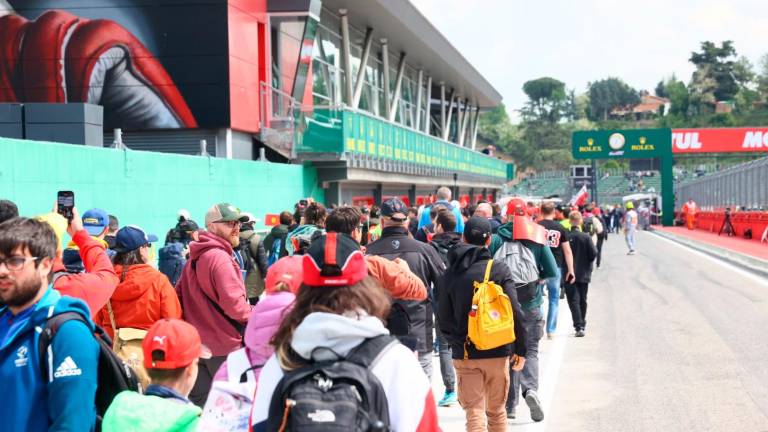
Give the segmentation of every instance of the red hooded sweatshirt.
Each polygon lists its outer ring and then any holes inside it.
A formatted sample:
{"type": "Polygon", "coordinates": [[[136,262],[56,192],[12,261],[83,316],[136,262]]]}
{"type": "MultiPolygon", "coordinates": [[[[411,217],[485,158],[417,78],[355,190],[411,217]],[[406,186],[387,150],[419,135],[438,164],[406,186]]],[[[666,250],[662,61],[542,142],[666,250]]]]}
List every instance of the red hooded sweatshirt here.
{"type": "Polygon", "coordinates": [[[190,257],[175,288],[182,306],[183,318],[198,330],[202,343],[209,348],[214,356],[224,356],[242,347],[242,336],[233,324],[233,320],[244,326],[250,315],[251,307],[246,298],[246,293],[241,270],[234,258],[231,245],[225,239],[205,231],[200,236],[200,241],[189,243],[190,257]]]}
{"type": "MultiPolygon", "coordinates": [[[[53,287],[63,295],[74,297],[86,302],[93,317],[102,309],[112,295],[119,282],[118,278],[102,244],[93,238],[84,230],[77,231],[72,239],[79,249],[86,273],[66,274],[56,279],[53,287]]],[[[54,273],[61,273],[66,271],[61,259],[57,258],[53,269],[54,273]]]]}

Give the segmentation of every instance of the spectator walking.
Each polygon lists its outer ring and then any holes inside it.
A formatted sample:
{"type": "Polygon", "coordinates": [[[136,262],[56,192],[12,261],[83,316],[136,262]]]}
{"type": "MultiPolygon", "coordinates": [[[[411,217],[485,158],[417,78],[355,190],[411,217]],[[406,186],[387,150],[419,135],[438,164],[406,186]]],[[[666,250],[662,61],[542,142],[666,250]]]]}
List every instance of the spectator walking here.
{"type": "MultiPolygon", "coordinates": [[[[99,242],[104,248],[110,260],[114,255],[114,251],[110,249],[108,243],[105,239],[107,233],[109,229],[109,217],[106,211],[97,208],[93,208],[85,212],[82,217],[83,227],[93,239],[99,242]]],[[[62,254],[62,260],[67,271],[74,274],[84,272],[85,268],[79,252],[78,246],[74,241],[70,241],[62,254]]]]}
{"type": "MultiPolygon", "coordinates": [[[[387,430],[399,432],[413,431],[422,432],[439,430],[436,408],[429,381],[421,371],[412,351],[390,339],[383,321],[389,312],[390,302],[386,293],[368,274],[362,254],[353,240],[344,235],[331,233],[314,241],[303,259],[303,285],[299,290],[294,307],[282,321],[274,337],[275,353],[267,362],[262,371],[257,388],[251,423],[253,432],[272,430],[300,411],[287,412],[283,406],[285,394],[275,394],[283,377],[301,367],[315,364],[314,356],[328,350],[342,357],[349,357],[361,344],[381,340],[387,344],[375,353],[376,366],[370,369],[380,385],[374,392],[378,401],[385,400],[387,408],[377,414],[387,430]],[[271,403],[277,395],[279,403],[271,403]]],[[[329,412],[338,422],[344,419],[334,414],[334,407],[323,403],[318,408],[329,412]]],[[[348,401],[354,405],[356,399],[352,398],[348,401]]]]}
{"type": "Polygon", "coordinates": [[[428,210],[430,223],[419,228],[417,230],[414,238],[424,243],[429,243],[434,235],[435,233],[435,220],[439,211],[447,208],[441,204],[436,204],[431,206],[428,210]]]}
{"type": "Polygon", "coordinates": [[[572,228],[569,240],[573,254],[575,273],[575,279],[569,282],[565,285],[569,308],[571,312],[576,337],[582,337],[585,335],[588,287],[591,279],[592,265],[596,258],[598,253],[596,247],[587,234],[581,231],[582,222],[582,216],[577,212],[573,212],[570,216],[572,228]]]}
{"type": "Polygon", "coordinates": [[[488,247],[492,236],[490,223],[487,218],[475,216],[469,219],[465,227],[464,240],[467,244],[458,244],[448,251],[449,268],[439,280],[435,290],[438,307],[438,321],[441,332],[451,345],[453,362],[458,379],[458,399],[466,415],[466,431],[507,431],[505,403],[510,385],[509,367],[519,371],[525,363],[526,347],[526,333],[522,320],[524,316],[517,298],[517,294],[510,270],[504,262],[494,261],[488,247]],[[490,280],[502,287],[504,292],[509,298],[513,309],[514,327],[516,339],[513,343],[486,350],[480,350],[468,340],[468,318],[471,310],[476,283],[483,281],[488,273],[490,280]]]}
{"type": "Polygon", "coordinates": [[[157,241],[157,236],[147,234],[139,227],[128,225],[119,230],[116,237],[116,254],[113,260],[116,272],[120,281],[107,305],[98,312],[94,321],[106,331],[111,338],[115,339],[115,330],[125,328],[147,330],[157,321],[166,318],[181,319],[181,306],[174,288],[163,274],[150,265],[149,260],[150,243],[157,241]]]}
{"type": "Polygon", "coordinates": [[[527,215],[527,205],[522,199],[514,198],[508,203],[507,214],[507,223],[499,227],[498,234],[493,236],[490,249],[496,261],[506,263],[512,274],[512,279],[516,286],[517,296],[524,314],[522,322],[526,333],[526,358],[525,365],[521,371],[513,371],[512,380],[507,401],[507,417],[515,418],[520,393],[530,409],[531,417],[536,422],[543,421],[544,415],[538,395],[538,361],[539,341],[543,334],[543,320],[541,308],[543,301],[543,285],[538,282],[556,276],[557,265],[550,249],[546,244],[546,230],[533,222],[527,215]],[[545,232],[540,237],[536,234],[536,227],[545,232]]]}
{"type": "Polygon", "coordinates": [[[119,221],[117,217],[113,215],[109,215],[109,222],[107,234],[105,235],[104,239],[108,246],[108,249],[114,250],[116,242],[116,235],[119,229],[119,221]]]}
{"type": "Polygon", "coordinates": [[[636,246],[635,239],[638,223],[638,214],[634,209],[634,205],[632,201],[628,201],[626,204],[626,211],[623,222],[624,228],[625,240],[629,250],[627,255],[633,255],[636,253],[635,248],[636,246]]]}
{"type": "Polygon", "coordinates": [[[548,245],[554,257],[556,265],[556,276],[546,279],[548,304],[546,322],[546,331],[548,339],[552,339],[557,327],[557,320],[559,307],[560,289],[563,281],[570,281],[574,278],[573,263],[573,257],[568,238],[568,231],[559,223],[554,221],[555,211],[555,205],[551,202],[544,202],[541,207],[541,212],[542,218],[538,223],[547,230],[547,239],[548,245]]]}
{"type": "MultiPolygon", "coordinates": [[[[444,266],[438,254],[433,247],[411,238],[407,229],[407,207],[399,198],[393,198],[384,202],[381,207],[383,229],[381,238],[366,247],[368,254],[393,260],[399,258],[406,262],[410,270],[419,277],[427,289],[430,299],[433,284],[444,271],[444,266]]],[[[431,380],[433,340],[433,313],[431,301],[427,299],[422,301],[395,300],[393,304],[393,314],[388,321],[388,325],[393,334],[413,343],[424,371],[431,380]]]]}
{"type": "Polygon", "coordinates": [[[268,265],[272,265],[280,258],[287,255],[286,246],[286,238],[289,232],[289,228],[293,223],[293,217],[291,213],[287,211],[282,211],[279,216],[279,224],[273,227],[270,232],[263,241],[264,248],[267,253],[267,259],[268,265]]]}
{"type": "Polygon", "coordinates": [[[326,208],[321,204],[314,202],[310,202],[307,206],[304,211],[302,224],[297,227],[288,234],[286,240],[286,250],[288,255],[303,255],[313,240],[318,237],[324,234],[324,227],[327,214],[326,208]]]}
{"type": "Polygon", "coordinates": [[[0,200],[0,223],[5,222],[5,221],[19,216],[18,208],[15,203],[9,200],[0,200]]]}
{"type": "Polygon", "coordinates": [[[83,273],[72,274],[67,271],[61,258],[62,254],[61,247],[57,248],[57,255],[53,268],[52,283],[54,288],[63,295],[78,298],[86,302],[88,308],[94,315],[105,306],[119,282],[113,266],[104,248],[104,244],[92,238],[84,228],[77,209],[73,208],[73,216],[69,224],[63,216],[59,215],[56,211],[37,217],[41,220],[48,223],[56,233],[59,245],[65,231],[69,234],[77,248],[85,269],[83,273]]]}
{"type": "Polygon", "coordinates": [[[200,234],[200,240],[190,244],[190,257],[176,286],[176,291],[182,306],[183,318],[197,329],[203,342],[212,352],[212,358],[201,360],[196,383],[190,394],[190,399],[200,407],[204,406],[214,375],[229,353],[242,347],[242,334],[251,311],[251,307],[247,300],[241,270],[234,257],[233,247],[239,243],[239,234],[240,224],[248,219],[242,216],[239,209],[227,203],[213,205],[206,213],[205,220],[207,231],[200,234]]]}
{"type": "MultiPolygon", "coordinates": [[[[435,233],[430,244],[436,249],[446,269],[449,265],[448,258],[449,251],[461,243],[462,236],[455,232],[456,224],[456,219],[454,215],[445,208],[439,211],[435,221],[435,233]]],[[[450,406],[458,401],[458,397],[456,391],[456,379],[452,359],[452,352],[450,343],[442,333],[439,326],[435,326],[435,331],[437,339],[438,351],[442,379],[445,389],[445,393],[438,403],[438,406],[450,406]]],[[[440,309],[438,304],[432,305],[436,311],[440,309]]],[[[435,296],[435,304],[437,300],[435,296]]]]}
{"type": "Polygon", "coordinates": [[[477,207],[474,212],[474,216],[484,217],[490,221],[492,232],[496,233],[501,223],[498,219],[494,218],[494,211],[492,206],[488,203],[479,203],[477,207]]]}
{"type": "Polygon", "coordinates": [[[95,401],[99,348],[93,336],[94,328],[87,305],[78,299],[62,295],[52,288],[49,281],[57,258],[57,237],[50,225],[37,220],[24,218],[13,218],[0,224],[0,301],[4,306],[0,307],[0,381],[4,396],[0,411],[4,430],[32,432],[57,431],[93,431],[96,419],[95,401]],[[81,315],[82,320],[71,319],[62,324],[52,339],[47,352],[38,352],[40,329],[46,326],[46,321],[70,312],[81,315]],[[48,380],[44,379],[40,364],[49,365],[48,380]]]}
{"type": "Polygon", "coordinates": [[[142,344],[144,359],[144,366],[151,378],[152,384],[148,386],[144,394],[128,391],[121,392],[115,398],[105,414],[102,426],[103,432],[193,432],[197,430],[200,419],[201,409],[193,404],[187,397],[195,382],[200,358],[208,355],[203,350],[198,332],[192,325],[177,319],[162,319],[151,326],[142,344]]]}
{"type": "Polygon", "coordinates": [[[239,236],[240,240],[237,250],[240,254],[243,260],[245,267],[246,275],[245,279],[246,293],[249,302],[252,306],[257,303],[260,295],[264,292],[264,279],[267,273],[267,255],[260,236],[255,232],[254,227],[256,222],[253,216],[249,213],[243,213],[249,220],[241,224],[240,232],[239,236]]]}
{"type": "MultiPolygon", "coordinates": [[[[452,212],[457,219],[457,227],[456,232],[463,233],[464,226],[464,222],[460,208],[451,204],[452,193],[450,188],[443,186],[438,189],[436,195],[437,201],[430,205],[440,204],[446,207],[450,211],[452,212]]],[[[428,206],[421,213],[419,224],[419,228],[429,224],[430,220],[429,212],[426,211],[428,206]]]]}

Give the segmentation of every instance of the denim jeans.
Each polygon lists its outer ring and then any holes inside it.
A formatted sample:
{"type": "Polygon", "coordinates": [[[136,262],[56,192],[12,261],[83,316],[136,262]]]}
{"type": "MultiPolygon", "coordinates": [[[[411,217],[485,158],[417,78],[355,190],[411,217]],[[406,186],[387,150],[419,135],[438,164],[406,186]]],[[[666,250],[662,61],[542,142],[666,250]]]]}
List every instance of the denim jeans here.
{"type": "Polygon", "coordinates": [[[556,268],[556,274],[554,277],[546,279],[547,294],[548,300],[548,307],[546,321],[546,333],[554,333],[557,327],[557,320],[559,304],[562,269],[560,268],[556,268]]]}
{"type": "Polygon", "coordinates": [[[435,327],[438,346],[440,367],[442,379],[446,392],[454,392],[456,389],[455,384],[456,380],[452,357],[452,353],[450,345],[437,326],[435,327]]]}
{"type": "Polygon", "coordinates": [[[543,335],[543,331],[544,323],[540,308],[537,307],[533,309],[524,311],[523,325],[526,330],[526,340],[527,352],[523,369],[519,372],[511,371],[512,378],[508,396],[507,405],[508,410],[516,407],[520,399],[521,389],[523,394],[529,390],[538,391],[539,371],[538,359],[539,345],[539,341],[543,335]]]}

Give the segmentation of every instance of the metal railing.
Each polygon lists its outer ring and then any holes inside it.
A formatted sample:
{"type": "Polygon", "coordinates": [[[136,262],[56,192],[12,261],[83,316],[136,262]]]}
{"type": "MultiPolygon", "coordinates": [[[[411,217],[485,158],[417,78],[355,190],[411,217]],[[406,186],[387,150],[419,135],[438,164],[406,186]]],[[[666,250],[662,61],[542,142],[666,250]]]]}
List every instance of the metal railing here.
{"type": "Polygon", "coordinates": [[[296,134],[297,114],[301,113],[300,104],[289,94],[273,87],[264,82],[260,82],[261,111],[261,140],[270,147],[289,159],[294,159],[296,155],[295,144],[297,135],[296,134]]]}
{"type": "Polygon", "coordinates": [[[721,171],[676,186],[675,191],[678,202],[678,207],[684,202],[691,198],[704,210],[718,210],[726,207],[759,210],[768,208],[768,157],[766,157],[745,163],[733,166],[721,171]]]}

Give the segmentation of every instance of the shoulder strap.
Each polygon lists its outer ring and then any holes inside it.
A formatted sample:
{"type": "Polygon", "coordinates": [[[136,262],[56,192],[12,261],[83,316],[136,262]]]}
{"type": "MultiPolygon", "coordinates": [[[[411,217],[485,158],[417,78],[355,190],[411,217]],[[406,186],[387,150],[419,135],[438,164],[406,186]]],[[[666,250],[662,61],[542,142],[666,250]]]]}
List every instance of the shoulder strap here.
{"type": "MultiPolygon", "coordinates": [[[[228,315],[226,313],[217,302],[212,299],[208,295],[203,289],[200,290],[203,295],[220,315],[224,317],[235,330],[242,336],[245,330],[245,325],[235,320],[228,315]]],[[[195,273],[195,277],[197,277],[196,272],[196,259],[191,260],[190,265],[192,269],[195,273]]]]}
{"type": "Polygon", "coordinates": [[[248,357],[245,348],[241,348],[231,353],[227,356],[227,378],[230,383],[241,383],[243,374],[247,376],[247,381],[255,382],[255,377],[248,357]]]}
{"type": "Polygon", "coordinates": [[[345,359],[349,361],[370,369],[374,367],[385,353],[392,347],[399,343],[397,339],[390,335],[386,334],[366,339],[349,353],[345,359]]]}
{"type": "Polygon", "coordinates": [[[53,360],[51,348],[51,343],[59,328],[66,322],[72,320],[79,321],[88,326],[87,322],[83,316],[76,312],[64,312],[47,319],[38,340],[38,350],[40,362],[40,368],[44,382],[50,382],[53,375],[53,360]]]}
{"type": "Polygon", "coordinates": [[[493,259],[490,259],[487,264],[487,265],[484,277],[484,283],[488,283],[490,276],[493,263],[493,259]]]}
{"type": "Polygon", "coordinates": [[[116,325],[116,322],[111,304],[111,300],[108,300],[106,305],[108,314],[109,316],[111,326],[113,330],[113,334],[115,337],[116,340],[117,338],[117,331],[118,329],[116,325]]]}
{"type": "Polygon", "coordinates": [[[69,272],[65,270],[62,271],[58,271],[53,273],[51,284],[52,285],[54,285],[59,278],[69,275],[69,272]]]}

